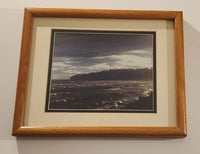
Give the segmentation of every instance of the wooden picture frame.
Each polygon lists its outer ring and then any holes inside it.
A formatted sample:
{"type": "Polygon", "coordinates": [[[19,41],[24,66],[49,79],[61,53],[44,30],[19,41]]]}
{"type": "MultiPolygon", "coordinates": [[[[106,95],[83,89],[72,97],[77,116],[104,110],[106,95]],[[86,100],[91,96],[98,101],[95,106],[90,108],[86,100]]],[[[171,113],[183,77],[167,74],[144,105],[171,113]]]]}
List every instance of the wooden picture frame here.
{"type": "Polygon", "coordinates": [[[184,62],[183,35],[183,16],[181,11],[143,11],[121,10],[94,10],[72,9],[34,8],[25,8],[21,49],[19,68],[17,88],[16,97],[14,117],[12,135],[17,136],[101,136],[108,136],[115,137],[113,136],[130,137],[184,137],[187,135],[186,124],[186,115],[185,92],[184,62]],[[34,20],[35,17],[48,18],[78,18],[85,19],[89,18],[96,19],[117,19],[140,20],[170,20],[174,22],[175,54],[175,66],[176,107],[176,117],[177,125],[172,127],[170,126],[149,127],[127,126],[126,127],[120,126],[83,126],[79,127],[71,126],[35,126],[25,125],[24,123],[27,101],[27,94],[31,53],[32,37],[32,32],[34,20]]]}

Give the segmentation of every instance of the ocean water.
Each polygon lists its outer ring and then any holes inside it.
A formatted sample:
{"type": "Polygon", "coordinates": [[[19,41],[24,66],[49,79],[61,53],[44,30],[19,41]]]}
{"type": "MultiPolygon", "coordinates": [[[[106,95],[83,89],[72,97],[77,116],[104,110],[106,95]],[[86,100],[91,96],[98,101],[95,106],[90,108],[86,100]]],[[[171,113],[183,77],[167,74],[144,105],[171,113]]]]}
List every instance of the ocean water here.
{"type": "Polygon", "coordinates": [[[151,81],[130,81],[132,80],[125,81],[117,80],[95,81],[81,81],[59,80],[52,80],[50,86],[49,103],[49,109],[62,109],[71,110],[75,109],[80,110],[104,110],[108,111],[110,110],[114,111],[124,110],[129,109],[127,110],[136,109],[152,109],[153,107],[153,82],[151,81]]]}

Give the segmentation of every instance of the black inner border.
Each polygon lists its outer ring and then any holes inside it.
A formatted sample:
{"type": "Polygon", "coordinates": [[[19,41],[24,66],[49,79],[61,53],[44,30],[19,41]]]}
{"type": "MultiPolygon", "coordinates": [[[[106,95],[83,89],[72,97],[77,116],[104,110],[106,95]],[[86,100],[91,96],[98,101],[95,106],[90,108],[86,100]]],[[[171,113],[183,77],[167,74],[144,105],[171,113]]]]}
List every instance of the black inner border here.
{"type": "Polygon", "coordinates": [[[46,99],[45,112],[116,112],[114,113],[118,112],[121,113],[121,112],[126,113],[157,113],[157,106],[156,87],[156,32],[152,32],[148,31],[147,32],[143,31],[107,31],[95,30],[97,31],[91,30],[70,30],[56,29],[52,29],[51,34],[50,53],[49,60],[48,77],[46,95],[46,99]],[[58,109],[60,110],[52,109],[54,110],[48,109],[49,96],[51,79],[52,62],[53,56],[54,40],[55,32],[86,32],[105,33],[126,33],[147,34],[152,34],[153,36],[153,86],[153,91],[154,99],[153,97],[154,103],[154,110],[147,111],[137,110],[139,111],[134,111],[127,110],[129,111],[111,110],[92,110],[88,109],[80,110],[73,109],[75,110],[67,109],[58,109]]]}

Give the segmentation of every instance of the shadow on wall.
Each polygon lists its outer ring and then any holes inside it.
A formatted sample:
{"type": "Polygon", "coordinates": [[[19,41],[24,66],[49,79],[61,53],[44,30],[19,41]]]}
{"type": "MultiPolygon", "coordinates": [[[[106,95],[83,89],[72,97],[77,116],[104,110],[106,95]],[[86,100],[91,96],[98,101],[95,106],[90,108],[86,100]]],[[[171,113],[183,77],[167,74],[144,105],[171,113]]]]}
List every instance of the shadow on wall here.
{"type": "Polygon", "coordinates": [[[0,141],[5,140],[15,140],[15,138],[11,137],[11,133],[13,116],[15,99],[18,69],[19,58],[20,48],[20,44],[22,32],[23,13],[23,9],[4,9],[0,8],[0,63],[0,101],[1,105],[0,112],[0,141]]]}
{"type": "MultiPolygon", "coordinates": [[[[176,142],[180,142],[180,144],[175,145],[177,146],[183,146],[181,145],[184,141],[184,139],[160,138],[102,138],[87,138],[79,138],[73,137],[75,138],[69,137],[71,138],[63,137],[18,137],[17,140],[17,145],[19,154],[65,154],[67,153],[72,154],[70,153],[77,154],[94,154],[111,153],[120,154],[127,150],[132,151],[137,151],[142,154],[142,153],[146,153],[152,149],[152,145],[156,147],[157,144],[161,142],[172,141],[174,146],[176,142]],[[145,149],[143,144],[145,141],[146,142],[145,149]]],[[[162,153],[162,151],[159,152],[162,153]]]]}
{"type": "Polygon", "coordinates": [[[199,53],[200,47],[200,29],[198,30],[193,27],[186,21],[184,21],[184,47],[185,53],[184,51],[185,59],[185,67],[186,95],[186,105],[187,119],[188,135],[187,140],[190,140],[190,144],[196,145],[199,141],[200,136],[199,129],[200,131],[199,118],[199,110],[200,106],[199,99],[199,91],[200,81],[199,83],[200,75],[200,68],[199,70],[200,62],[200,51],[199,53]]]}
{"type": "MultiPolygon", "coordinates": [[[[51,137],[23,137],[17,138],[17,144],[18,150],[20,154],[53,154],[57,153],[61,154],[72,153],[111,153],[115,152],[116,154],[123,153],[128,149],[129,152],[133,151],[141,153],[146,153],[152,149],[156,149],[156,153],[162,153],[162,150],[167,148],[170,149],[181,149],[187,153],[189,148],[183,144],[187,144],[188,139],[192,143],[191,139],[190,128],[192,124],[190,123],[192,115],[188,115],[188,137],[181,139],[171,139],[139,138],[105,138],[81,138],[51,137]],[[159,148],[156,147],[159,145],[159,148]],[[165,143],[168,142],[168,144],[165,143]]],[[[200,49],[200,42],[199,44],[200,36],[200,32],[192,27],[192,26],[184,20],[184,36],[185,52],[186,80],[191,80],[191,74],[195,75],[194,71],[198,70],[198,66],[197,63],[199,62],[200,52],[196,49],[200,49]]],[[[190,94],[188,89],[190,89],[186,81],[186,102],[191,104],[187,106],[187,111],[191,114],[195,107],[192,109],[191,102],[191,98],[192,94],[190,94]]],[[[198,138],[200,138],[200,135],[195,135],[192,139],[195,143],[198,142],[198,138]]],[[[192,130],[194,134],[199,134],[198,132],[200,128],[196,128],[192,130]]]]}

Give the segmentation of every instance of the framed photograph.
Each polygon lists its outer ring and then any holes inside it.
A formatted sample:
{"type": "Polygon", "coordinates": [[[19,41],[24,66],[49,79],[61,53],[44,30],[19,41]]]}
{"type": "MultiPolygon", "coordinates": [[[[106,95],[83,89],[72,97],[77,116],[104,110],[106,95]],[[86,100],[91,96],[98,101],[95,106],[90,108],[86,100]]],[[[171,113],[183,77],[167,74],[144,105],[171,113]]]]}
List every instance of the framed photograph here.
{"type": "Polygon", "coordinates": [[[21,50],[13,127],[12,135],[79,136],[112,136],[133,137],[137,136],[170,137],[182,137],[186,136],[186,123],[184,67],[183,36],[183,20],[181,11],[143,11],[121,10],[93,10],[71,9],[25,8],[21,50]]]}
{"type": "Polygon", "coordinates": [[[46,112],[144,112],[156,112],[156,77],[155,56],[155,32],[140,32],[100,31],[85,31],[52,29],[51,40],[51,47],[50,54],[48,78],[46,104],[46,112]]]}

